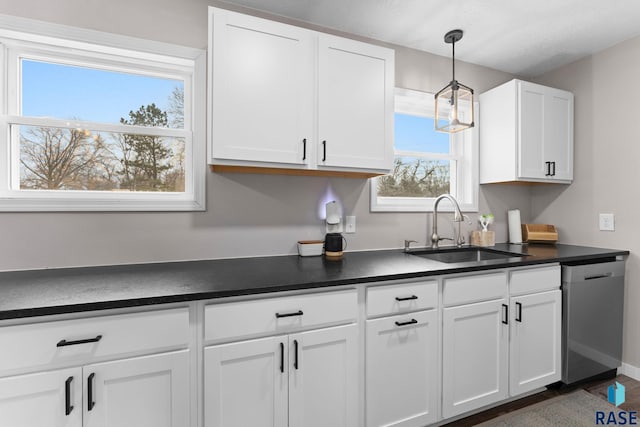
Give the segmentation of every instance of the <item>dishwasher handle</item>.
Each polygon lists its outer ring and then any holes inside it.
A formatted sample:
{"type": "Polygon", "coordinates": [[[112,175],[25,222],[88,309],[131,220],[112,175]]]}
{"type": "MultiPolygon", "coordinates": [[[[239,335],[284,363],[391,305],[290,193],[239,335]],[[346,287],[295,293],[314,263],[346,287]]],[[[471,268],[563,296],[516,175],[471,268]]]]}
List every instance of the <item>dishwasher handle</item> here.
{"type": "Polygon", "coordinates": [[[585,281],[590,280],[605,278],[612,277],[613,273],[612,272],[608,272],[608,273],[592,275],[590,276],[585,276],[584,279],[585,281]]]}

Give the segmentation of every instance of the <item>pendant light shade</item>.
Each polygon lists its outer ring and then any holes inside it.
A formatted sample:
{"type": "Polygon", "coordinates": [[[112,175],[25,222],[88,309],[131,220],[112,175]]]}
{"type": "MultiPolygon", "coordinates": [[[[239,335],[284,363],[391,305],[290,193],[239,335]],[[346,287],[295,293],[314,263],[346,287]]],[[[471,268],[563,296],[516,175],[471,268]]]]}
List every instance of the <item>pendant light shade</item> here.
{"type": "Polygon", "coordinates": [[[452,81],[435,95],[435,130],[440,132],[453,133],[461,131],[470,128],[474,126],[474,96],[473,89],[458,82],[455,78],[455,43],[461,39],[463,34],[462,30],[452,30],[447,33],[444,38],[444,42],[452,44],[452,81]]]}

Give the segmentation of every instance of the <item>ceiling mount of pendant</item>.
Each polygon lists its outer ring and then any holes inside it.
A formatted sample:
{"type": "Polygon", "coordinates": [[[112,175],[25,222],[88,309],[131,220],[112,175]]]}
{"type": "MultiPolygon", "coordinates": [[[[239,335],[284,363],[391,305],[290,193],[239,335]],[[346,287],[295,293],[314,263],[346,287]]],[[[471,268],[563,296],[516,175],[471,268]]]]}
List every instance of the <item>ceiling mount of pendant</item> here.
{"type": "Polygon", "coordinates": [[[446,33],[444,37],[445,44],[446,43],[451,44],[451,43],[455,43],[462,39],[463,35],[463,31],[459,29],[455,29],[457,30],[452,30],[446,33]]]}

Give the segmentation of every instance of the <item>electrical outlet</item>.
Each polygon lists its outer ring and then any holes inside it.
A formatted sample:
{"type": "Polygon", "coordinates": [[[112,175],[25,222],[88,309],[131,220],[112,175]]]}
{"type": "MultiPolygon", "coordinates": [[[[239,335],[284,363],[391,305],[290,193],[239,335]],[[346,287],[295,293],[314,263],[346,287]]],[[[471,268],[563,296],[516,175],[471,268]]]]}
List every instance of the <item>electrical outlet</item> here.
{"type": "Polygon", "coordinates": [[[346,216],[345,227],[345,233],[355,233],[356,231],[356,217],[354,216],[346,216]]]}
{"type": "Polygon", "coordinates": [[[600,213],[599,216],[599,229],[602,231],[615,231],[615,218],[613,213],[600,213]]]}

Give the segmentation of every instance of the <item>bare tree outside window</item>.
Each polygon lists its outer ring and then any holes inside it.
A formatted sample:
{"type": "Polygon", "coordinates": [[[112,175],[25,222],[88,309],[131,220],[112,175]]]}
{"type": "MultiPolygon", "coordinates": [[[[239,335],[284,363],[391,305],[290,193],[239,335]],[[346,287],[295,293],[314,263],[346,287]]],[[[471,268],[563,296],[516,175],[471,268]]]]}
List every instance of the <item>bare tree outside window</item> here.
{"type": "Polygon", "coordinates": [[[90,132],[80,129],[65,129],[46,127],[26,127],[20,134],[21,145],[22,187],[31,189],[68,190],[85,190],[96,185],[103,185],[107,179],[97,166],[104,162],[108,162],[109,153],[106,149],[103,140],[99,135],[92,137],[90,132]]]}
{"type": "MultiPolygon", "coordinates": [[[[183,138],[121,133],[110,133],[104,134],[86,129],[74,129],[26,126],[19,126],[20,146],[20,188],[30,190],[136,191],[185,192],[185,155],[186,145],[183,138]]],[[[153,127],[184,127],[183,88],[177,85],[168,99],[169,111],[163,111],[153,103],[130,111],[127,118],[120,117],[120,124],[153,127]]]]}
{"type": "Polygon", "coordinates": [[[379,178],[378,181],[378,196],[385,197],[436,197],[441,194],[445,193],[449,193],[450,183],[450,169],[448,161],[429,160],[417,158],[395,157],[394,166],[392,173],[379,178]]]}

